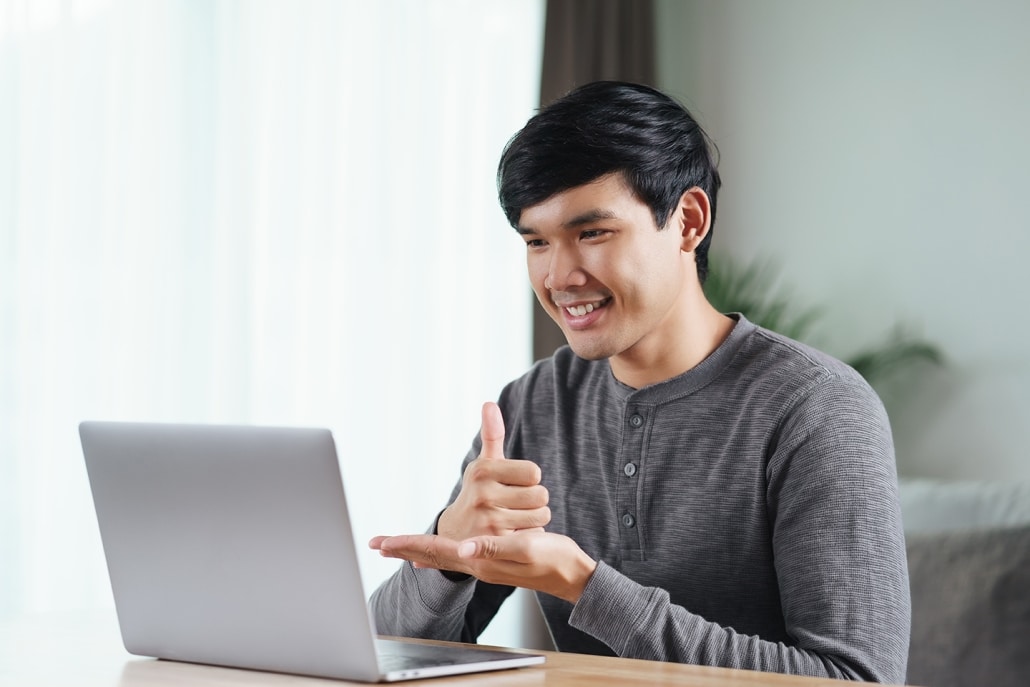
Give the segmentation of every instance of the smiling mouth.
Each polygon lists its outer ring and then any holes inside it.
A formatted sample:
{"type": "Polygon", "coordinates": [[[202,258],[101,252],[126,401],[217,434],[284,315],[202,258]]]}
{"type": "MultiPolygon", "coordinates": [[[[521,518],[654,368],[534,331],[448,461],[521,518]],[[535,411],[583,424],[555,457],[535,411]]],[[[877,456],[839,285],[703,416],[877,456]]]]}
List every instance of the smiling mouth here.
{"type": "Polygon", "coordinates": [[[570,314],[574,316],[582,316],[594,310],[594,304],[587,304],[585,305],[574,306],[566,308],[566,311],[570,314]]]}
{"type": "Polygon", "coordinates": [[[611,301],[610,297],[595,302],[579,304],[570,306],[563,306],[562,308],[569,317],[583,317],[592,312],[605,306],[611,301]]]}

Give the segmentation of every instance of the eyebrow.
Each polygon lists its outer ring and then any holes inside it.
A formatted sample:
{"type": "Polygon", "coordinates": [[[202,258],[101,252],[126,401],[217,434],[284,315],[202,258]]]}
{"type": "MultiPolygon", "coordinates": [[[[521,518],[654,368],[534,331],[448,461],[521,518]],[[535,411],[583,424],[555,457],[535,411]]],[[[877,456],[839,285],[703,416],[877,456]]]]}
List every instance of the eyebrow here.
{"type": "MultiPolygon", "coordinates": [[[[593,223],[600,220],[613,219],[620,219],[614,211],[600,208],[588,210],[562,223],[563,229],[574,229],[580,226],[593,223]]],[[[521,235],[538,233],[530,227],[516,226],[516,231],[521,235]]]]}

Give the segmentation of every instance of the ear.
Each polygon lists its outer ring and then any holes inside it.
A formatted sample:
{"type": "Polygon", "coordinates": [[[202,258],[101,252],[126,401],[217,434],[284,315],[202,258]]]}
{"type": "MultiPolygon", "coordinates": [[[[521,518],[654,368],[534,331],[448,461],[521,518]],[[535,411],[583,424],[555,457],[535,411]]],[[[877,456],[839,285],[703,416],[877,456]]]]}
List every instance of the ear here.
{"type": "Polygon", "coordinates": [[[705,237],[710,229],[711,223],[711,210],[709,198],[704,190],[695,186],[684,192],[670,219],[675,225],[671,228],[678,231],[681,236],[681,251],[686,252],[693,252],[705,237]]]}

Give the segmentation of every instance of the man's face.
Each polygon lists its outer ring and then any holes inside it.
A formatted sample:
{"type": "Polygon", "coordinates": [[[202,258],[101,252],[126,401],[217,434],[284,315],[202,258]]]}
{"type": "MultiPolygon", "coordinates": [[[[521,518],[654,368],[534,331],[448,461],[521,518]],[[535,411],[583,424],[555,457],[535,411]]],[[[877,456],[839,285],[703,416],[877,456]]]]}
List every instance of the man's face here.
{"type": "Polygon", "coordinates": [[[692,254],[683,252],[676,211],[665,229],[658,231],[651,209],[632,192],[620,175],[614,174],[560,193],[522,211],[517,228],[526,242],[529,279],[540,303],[562,330],[576,355],[589,359],[620,358],[644,360],[662,352],[666,345],[682,335],[682,303],[685,280],[697,277],[692,254]]]}

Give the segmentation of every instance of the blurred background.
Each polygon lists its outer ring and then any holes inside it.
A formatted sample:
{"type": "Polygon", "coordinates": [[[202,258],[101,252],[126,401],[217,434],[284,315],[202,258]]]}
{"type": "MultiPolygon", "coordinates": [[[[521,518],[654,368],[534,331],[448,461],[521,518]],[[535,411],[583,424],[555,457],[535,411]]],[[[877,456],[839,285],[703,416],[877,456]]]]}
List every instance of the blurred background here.
{"type": "MultiPolygon", "coordinates": [[[[627,78],[660,86],[690,108],[719,145],[723,183],[712,261],[768,261],[792,308],[820,310],[808,341],[844,359],[886,338],[899,324],[940,352],[942,363],[902,366],[875,383],[891,414],[901,476],[954,480],[1030,481],[1023,447],[1030,443],[1030,368],[1018,312],[1030,279],[1021,262],[1030,248],[1030,139],[1023,130],[1030,119],[1030,5],[1020,0],[953,2],[866,0],[860,3],[657,0],[147,0],[0,0],[0,618],[58,610],[108,608],[112,601],[75,428],[84,418],[328,426],[335,432],[359,543],[375,534],[423,530],[443,505],[479,423],[479,405],[557,343],[534,308],[524,274],[523,247],[497,207],[493,176],[501,147],[538,107],[574,85],[599,78],[627,78]]],[[[393,563],[363,552],[363,574],[370,589],[394,569],[393,563]]],[[[483,641],[514,644],[515,616],[498,621],[483,641]]]]}
{"type": "MultiPolygon", "coordinates": [[[[423,532],[444,505],[479,424],[480,405],[531,363],[529,293],[524,274],[523,245],[498,208],[493,179],[500,149],[537,106],[543,14],[541,2],[192,0],[0,2],[0,588],[0,616],[113,604],[77,434],[81,419],[111,419],[327,426],[334,430],[359,544],[378,533],[423,532]]],[[[394,570],[395,563],[363,550],[363,572],[370,588],[394,570]]]]}
{"type": "Polygon", "coordinates": [[[933,2],[921,0],[832,3],[803,0],[705,2],[658,0],[658,81],[695,110],[721,150],[724,185],[713,249],[742,260],[765,258],[776,261],[798,304],[819,306],[825,312],[812,333],[815,344],[842,358],[884,339],[899,323],[941,350],[945,365],[905,369],[875,385],[886,403],[893,424],[899,469],[905,476],[950,479],[1030,480],[1030,362],[1019,313],[1030,283],[1024,260],[1030,249],[1030,139],[1030,4],[1019,0],[933,2]]]}

